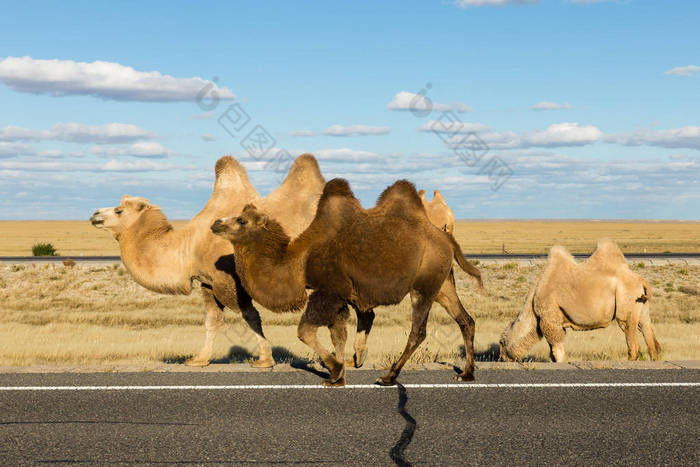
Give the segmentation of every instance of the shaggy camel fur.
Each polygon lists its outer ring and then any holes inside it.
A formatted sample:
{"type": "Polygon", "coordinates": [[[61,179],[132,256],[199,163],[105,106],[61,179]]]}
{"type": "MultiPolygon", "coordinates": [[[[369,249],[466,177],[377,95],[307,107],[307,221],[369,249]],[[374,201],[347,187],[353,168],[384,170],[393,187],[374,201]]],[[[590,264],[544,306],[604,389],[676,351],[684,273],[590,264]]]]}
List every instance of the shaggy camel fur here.
{"type": "Polygon", "coordinates": [[[418,193],[429,219],[433,224],[451,234],[454,234],[454,214],[451,208],[447,204],[439,190],[434,190],[433,199],[432,201],[428,202],[426,198],[426,194],[425,190],[420,190],[418,193]]]}
{"type": "Polygon", "coordinates": [[[365,211],[353,194],[346,179],[334,179],[326,184],[312,224],[296,240],[291,241],[280,225],[252,205],[246,206],[239,217],[217,220],[211,230],[234,243],[236,267],[243,286],[254,299],[273,311],[299,310],[307,301],[306,286],[313,290],[298,327],[298,337],[321,356],[330,373],[330,378],[323,383],[328,386],[343,386],[345,382],[344,352],[349,304],[361,315],[377,306],[397,304],[409,293],[413,304],[412,327],[404,352],[387,374],[378,380],[378,384],[393,385],[402,367],[425,337],[428,314],[434,300],[445,307],[461,328],[466,352],[466,366],[457,379],[464,381],[473,380],[474,361],[473,356],[474,321],[462,306],[450,275],[453,257],[466,270],[466,262],[459,246],[452,236],[431,224],[412,183],[400,180],[383,192],[374,208],[365,211]],[[336,355],[331,354],[317,340],[317,329],[322,326],[328,326],[336,355]]]}
{"type": "MultiPolygon", "coordinates": [[[[454,231],[454,216],[453,212],[444,199],[439,190],[435,190],[433,196],[433,200],[429,203],[426,198],[426,194],[424,190],[419,190],[418,194],[425,209],[428,217],[431,223],[440,229],[452,235],[454,231]]],[[[372,327],[375,315],[374,310],[370,310],[364,313],[357,313],[357,327],[354,344],[354,355],[346,361],[346,364],[358,368],[362,366],[367,356],[367,340],[372,327]]],[[[467,261],[467,268],[466,272],[477,281],[479,293],[484,293],[484,288],[481,273],[477,268],[467,261]]],[[[452,272],[450,276],[454,283],[454,276],[452,272]]]]}
{"type": "Polygon", "coordinates": [[[579,263],[561,246],[554,246],[550,251],[547,265],[531,290],[519,315],[504,331],[500,340],[500,360],[520,360],[543,335],[550,346],[552,360],[562,363],[566,358],[563,343],[566,328],[577,330],[589,330],[606,327],[615,319],[625,334],[628,348],[628,356],[631,361],[637,359],[639,350],[637,327],[641,330],[646,341],[651,358],[657,360],[660,348],[653,331],[649,314],[649,302],[651,298],[651,287],[641,276],[630,270],[622,253],[615,243],[606,239],[599,241],[596,250],[586,261],[579,263]]]}
{"type": "Polygon", "coordinates": [[[234,251],[231,243],[211,233],[211,222],[220,217],[240,213],[244,205],[254,201],[269,212],[273,212],[291,235],[296,236],[306,228],[313,218],[318,200],[325,184],[314,156],[306,154],[296,159],[283,183],[264,199],[260,199],[243,166],[230,156],[223,157],[216,162],[216,179],[212,196],[201,212],[182,229],[174,230],[161,210],[146,199],[124,196],[119,206],[97,210],[91,218],[93,225],[110,231],[119,243],[123,263],[135,280],[149,290],[166,294],[190,294],[193,280],[201,282],[206,314],[205,322],[206,334],[204,345],[198,354],[185,362],[191,366],[207,366],[210,360],[217,330],[223,325],[223,306],[240,311],[245,321],[256,335],[259,346],[259,359],[252,364],[256,367],[270,367],[274,365],[270,346],[263,333],[259,312],[254,306],[250,297],[241,286],[235,270],[234,251]]]}

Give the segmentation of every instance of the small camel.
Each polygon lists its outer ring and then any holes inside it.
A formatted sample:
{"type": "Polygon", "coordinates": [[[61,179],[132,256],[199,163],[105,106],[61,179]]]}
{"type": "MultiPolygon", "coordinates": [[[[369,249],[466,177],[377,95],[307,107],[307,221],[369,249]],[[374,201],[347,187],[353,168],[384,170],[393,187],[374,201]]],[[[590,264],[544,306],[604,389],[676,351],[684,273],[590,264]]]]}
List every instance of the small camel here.
{"type": "Polygon", "coordinates": [[[313,290],[298,326],[298,337],[319,355],[331,373],[324,386],[345,386],[345,367],[344,354],[347,335],[346,326],[350,305],[361,315],[377,306],[397,304],[410,293],[413,309],[411,331],[404,351],[388,372],[376,382],[382,385],[394,385],[403,366],[426,336],[427,317],[434,301],[440,303],[460,326],[466,351],[465,369],[457,378],[461,381],[473,381],[474,362],[473,353],[474,321],[460,303],[454,284],[450,279],[453,257],[465,271],[467,261],[453,237],[430,223],[413,184],[402,179],[383,191],[374,209],[364,210],[345,179],[333,179],[325,185],[313,223],[293,242],[279,224],[251,204],[247,205],[239,217],[219,219],[212,226],[212,231],[231,241],[235,248],[236,268],[243,286],[255,300],[275,312],[301,309],[307,302],[306,286],[313,290]],[[328,327],[335,350],[334,356],[317,341],[317,329],[322,326],[328,327]]]}
{"type": "Polygon", "coordinates": [[[426,198],[426,194],[425,190],[419,190],[418,194],[421,199],[422,203],[431,222],[439,228],[444,230],[450,234],[454,234],[454,228],[455,224],[453,211],[449,206],[439,190],[434,190],[433,199],[429,203],[426,198]]]}
{"type": "Polygon", "coordinates": [[[212,196],[200,213],[181,229],[174,230],[162,211],[144,198],[124,196],[119,206],[97,210],[90,219],[93,225],[111,232],[119,243],[123,263],[136,282],[149,290],[166,294],[191,294],[193,280],[200,281],[206,312],[205,324],[206,334],[204,345],[199,353],[185,362],[190,366],[205,366],[209,364],[217,331],[223,324],[224,305],[235,311],[240,310],[245,321],[258,338],[259,358],[253,363],[253,367],[272,367],[274,363],[270,346],[263,333],[260,316],[250,297],[241,286],[235,270],[234,251],[231,243],[211,233],[210,226],[213,221],[222,216],[239,214],[245,204],[254,201],[276,216],[292,236],[296,236],[306,228],[313,218],[318,200],[325,184],[316,160],[311,154],[303,154],[296,159],[283,183],[262,200],[249,180],[245,168],[230,156],[221,157],[216,164],[216,179],[212,196]]]}
{"type": "Polygon", "coordinates": [[[532,288],[519,315],[503,332],[500,341],[500,357],[501,361],[518,360],[524,357],[530,348],[543,336],[550,345],[551,357],[555,362],[564,362],[566,358],[563,343],[566,328],[577,330],[589,330],[607,327],[614,319],[625,333],[628,349],[628,359],[637,360],[639,349],[637,328],[643,333],[651,358],[656,360],[661,349],[653,331],[649,314],[649,302],[651,298],[651,287],[642,277],[630,270],[624,256],[616,244],[610,240],[604,239],[598,242],[596,250],[586,261],[579,263],[561,246],[554,246],[550,251],[547,263],[543,272],[532,288]]]}

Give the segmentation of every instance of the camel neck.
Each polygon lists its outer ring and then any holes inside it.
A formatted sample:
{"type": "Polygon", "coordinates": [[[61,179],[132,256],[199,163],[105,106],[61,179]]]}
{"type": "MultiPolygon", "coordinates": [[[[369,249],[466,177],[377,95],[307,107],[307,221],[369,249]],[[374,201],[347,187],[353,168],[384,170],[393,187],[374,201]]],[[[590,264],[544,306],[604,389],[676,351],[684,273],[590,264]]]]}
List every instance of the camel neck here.
{"type": "Polygon", "coordinates": [[[139,221],[130,229],[122,233],[118,238],[123,262],[130,273],[139,284],[151,290],[164,293],[179,294],[188,294],[191,290],[191,281],[194,274],[192,270],[192,260],[195,251],[194,238],[188,228],[176,232],[162,214],[148,215],[144,214],[139,221]]]}

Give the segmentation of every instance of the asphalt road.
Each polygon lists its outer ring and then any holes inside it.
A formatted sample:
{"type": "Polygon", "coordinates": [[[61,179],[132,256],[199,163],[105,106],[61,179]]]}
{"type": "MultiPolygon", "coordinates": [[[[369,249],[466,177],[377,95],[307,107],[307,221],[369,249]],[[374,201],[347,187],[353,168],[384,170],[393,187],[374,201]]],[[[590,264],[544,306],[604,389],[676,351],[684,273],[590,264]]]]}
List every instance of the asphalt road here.
{"type": "Polygon", "coordinates": [[[421,383],[441,384],[454,382],[449,371],[407,371],[400,377],[403,387],[383,388],[369,386],[380,373],[376,371],[351,371],[347,378],[353,388],[319,388],[319,376],[308,372],[268,373],[131,373],[94,374],[0,374],[0,462],[7,465],[49,463],[112,463],[259,464],[282,463],[323,464],[428,464],[587,465],[648,464],[698,465],[700,461],[700,370],[672,370],[585,370],[577,371],[479,370],[476,385],[417,387],[421,383]],[[69,386],[60,389],[37,390],[36,386],[44,387],[69,386]]]}

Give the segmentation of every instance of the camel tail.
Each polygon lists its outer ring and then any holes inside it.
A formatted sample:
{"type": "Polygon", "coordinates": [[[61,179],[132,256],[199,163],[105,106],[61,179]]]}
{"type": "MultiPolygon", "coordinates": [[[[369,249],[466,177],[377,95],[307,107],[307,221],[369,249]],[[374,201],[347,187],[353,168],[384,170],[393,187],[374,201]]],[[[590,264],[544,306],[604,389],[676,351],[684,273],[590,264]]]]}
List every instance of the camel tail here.
{"type": "Polygon", "coordinates": [[[644,290],[644,294],[639,299],[645,302],[647,301],[651,301],[652,297],[652,289],[650,285],[646,280],[642,278],[642,282],[644,290]]]}
{"type": "Polygon", "coordinates": [[[452,234],[446,232],[447,238],[448,236],[452,244],[454,258],[462,269],[468,274],[476,279],[478,283],[480,291],[483,292],[484,290],[483,282],[480,270],[469,262],[465,257],[463,253],[459,244],[457,243],[452,234]]]}

